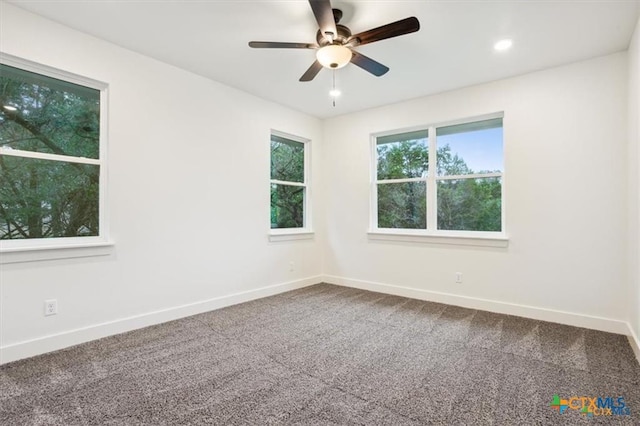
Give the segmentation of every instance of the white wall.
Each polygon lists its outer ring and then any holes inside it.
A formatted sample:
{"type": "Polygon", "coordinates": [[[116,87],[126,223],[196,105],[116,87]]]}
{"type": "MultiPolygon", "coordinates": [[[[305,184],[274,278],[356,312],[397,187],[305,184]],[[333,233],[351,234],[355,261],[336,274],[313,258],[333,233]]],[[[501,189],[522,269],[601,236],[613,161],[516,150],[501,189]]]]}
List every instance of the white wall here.
{"type": "MultiPolygon", "coordinates": [[[[639,171],[640,163],[640,19],[639,19],[628,50],[629,100],[628,104],[629,130],[629,153],[628,157],[629,167],[629,264],[630,302],[630,323],[635,334],[636,344],[640,349],[640,309],[640,175],[639,171]]],[[[640,351],[637,356],[640,358],[640,351]]]]}
{"type": "MultiPolygon", "coordinates": [[[[109,83],[109,221],[115,248],[110,256],[1,265],[0,290],[2,362],[119,331],[295,286],[317,282],[321,269],[321,245],[319,240],[269,243],[269,133],[271,128],[312,139],[313,180],[320,182],[319,166],[322,125],[321,121],[88,36],[0,2],[0,51],[16,56],[109,83]],[[43,300],[56,297],[60,314],[52,317],[43,317],[43,300]],[[213,299],[292,281],[291,285],[218,301],[213,299]],[[172,311],[176,307],[205,301],[211,302],[172,311]],[[289,261],[295,261],[295,272],[289,272],[289,261]],[[169,309],[162,313],[145,317],[148,313],[169,309]]],[[[316,221],[322,218],[316,201],[316,221]]]]}
{"type": "Polygon", "coordinates": [[[627,65],[625,52],[583,62],[326,120],[323,150],[327,221],[324,271],[330,281],[482,308],[514,313],[622,332],[627,331],[627,213],[627,143],[627,65]],[[369,223],[370,133],[378,132],[481,115],[504,110],[507,231],[510,239],[508,248],[479,248],[445,245],[369,241],[367,234],[369,223]],[[464,273],[464,284],[454,284],[455,271],[464,273]]]}

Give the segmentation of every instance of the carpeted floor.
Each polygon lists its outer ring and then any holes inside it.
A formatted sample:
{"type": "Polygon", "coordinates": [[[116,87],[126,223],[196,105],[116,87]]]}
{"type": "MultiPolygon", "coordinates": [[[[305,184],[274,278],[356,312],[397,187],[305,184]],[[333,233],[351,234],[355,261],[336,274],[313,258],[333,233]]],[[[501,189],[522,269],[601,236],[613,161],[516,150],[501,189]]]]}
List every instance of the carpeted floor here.
{"type": "Polygon", "coordinates": [[[322,284],[291,292],[96,341],[0,367],[0,425],[188,425],[209,424],[390,425],[447,424],[457,425],[640,424],[640,368],[625,337],[607,333],[322,284]],[[568,401],[571,396],[623,398],[632,415],[588,417],[569,407],[562,413],[551,405],[555,394],[568,401]]]}

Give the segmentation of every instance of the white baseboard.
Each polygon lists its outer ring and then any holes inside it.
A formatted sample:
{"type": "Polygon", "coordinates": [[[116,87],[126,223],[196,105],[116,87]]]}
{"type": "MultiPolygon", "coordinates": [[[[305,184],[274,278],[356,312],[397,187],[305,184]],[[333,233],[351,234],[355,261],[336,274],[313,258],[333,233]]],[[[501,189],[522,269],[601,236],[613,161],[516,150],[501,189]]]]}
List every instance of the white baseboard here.
{"type": "Polygon", "coordinates": [[[412,288],[354,279],[327,275],[323,275],[322,280],[327,283],[417,299],[474,309],[529,318],[619,334],[628,335],[632,332],[629,324],[623,321],[536,307],[509,303],[433,291],[412,288]]]}
{"type": "Polygon", "coordinates": [[[321,275],[307,278],[214,298],[202,301],[107,322],[16,343],[0,347],[0,365],[6,363],[61,349],[82,343],[117,334],[217,309],[301,288],[321,282],[321,275]]]}
{"type": "Polygon", "coordinates": [[[638,361],[639,364],[640,362],[640,340],[639,338],[634,331],[630,324],[629,325],[629,331],[628,336],[629,342],[635,354],[638,361]]]}
{"type": "Polygon", "coordinates": [[[309,286],[321,282],[423,300],[511,315],[627,335],[638,360],[640,363],[640,340],[629,324],[623,321],[535,307],[412,288],[327,275],[321,275],[260,288],[157,311],[120,319],[8,345],[0,347],[0,365],[6,363],[61,349],[105,337],[241,303],[309,286]]]}

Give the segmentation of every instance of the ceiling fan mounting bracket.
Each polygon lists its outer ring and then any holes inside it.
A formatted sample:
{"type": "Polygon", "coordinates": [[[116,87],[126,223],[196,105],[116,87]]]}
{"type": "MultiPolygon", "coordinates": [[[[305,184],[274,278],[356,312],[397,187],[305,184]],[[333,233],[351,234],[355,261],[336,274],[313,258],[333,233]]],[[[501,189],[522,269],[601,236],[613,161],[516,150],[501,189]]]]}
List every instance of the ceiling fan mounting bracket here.
{"type": "Polygon", "coordinates": [[[343,15],[343,14],[342,10],[335,8],[332,9],[332,10],[335,23],[338,24],[341,19],[343,15]]]}
{"type": "Polygon", "coordinates": [[[336,24],[337,35],[333,35],[333,40],[328,39],[320,30],[317,31],[316,38],[318,45],[322,47],[331,44],[345,45],[349,39],[352,35],[351,30],[347,27],[343,25],[336,24]]]}

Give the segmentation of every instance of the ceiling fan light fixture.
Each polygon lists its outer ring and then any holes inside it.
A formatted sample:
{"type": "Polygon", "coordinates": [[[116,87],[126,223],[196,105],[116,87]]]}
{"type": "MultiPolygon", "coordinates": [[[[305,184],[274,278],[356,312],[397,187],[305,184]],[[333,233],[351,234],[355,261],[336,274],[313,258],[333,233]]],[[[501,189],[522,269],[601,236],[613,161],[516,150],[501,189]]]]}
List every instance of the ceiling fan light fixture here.
{"type": "Polygon", "coordinates": [[[327,68],[334,69],[338,69],[343,67],[349,63],[353,55],[350,49],[341,45],[328,45],[319,49],[316,54],[316,58],[321,65],[327,68]]]}

